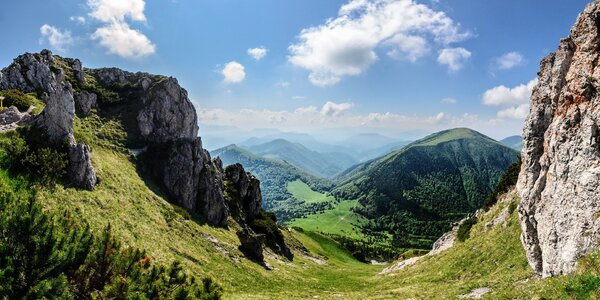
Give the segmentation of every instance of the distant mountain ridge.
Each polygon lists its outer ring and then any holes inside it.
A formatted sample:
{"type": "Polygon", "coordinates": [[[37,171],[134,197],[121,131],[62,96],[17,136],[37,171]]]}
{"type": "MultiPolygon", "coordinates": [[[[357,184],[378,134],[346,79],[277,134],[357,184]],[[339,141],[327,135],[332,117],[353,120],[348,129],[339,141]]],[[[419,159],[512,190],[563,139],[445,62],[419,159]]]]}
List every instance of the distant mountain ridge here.
{"type": "Polygon", "coordinates": [[[519,153],[476,131],[465,128],[457,128],[432,134],[401,149],[379,158],[371,160],[347,170],[337,179],[339,183],[332,192],[341,199],[358,199],[362,205],[357,212],[372,220],[369,230],[386,231],[394,236],[395,241],[400,245],[418,247],[427,247],[449,227],[450,223],[456,221],[479,208],[508,166],[518,159],[519,153]]]}
{"type": "Polygon", "coordinates": [[[520,151],[523,147],[523,137],[519,135],[514,135],[500,140],[500,144],[501,143],[505,145],[518,151],[520,151]]]}
{"type": "Polygon", "coordinates": [[[278,159],[284,161],[316,176],[323,177],[330,177],[339,173],[359,162],[351,156],[347,154],[337,152],[325,153],[321,153],[312,150],[299,143],[293,143],[283,139],[277,139],[266,143],[247,147],[244,148],[258,155],[269,158],[278,159]]]}

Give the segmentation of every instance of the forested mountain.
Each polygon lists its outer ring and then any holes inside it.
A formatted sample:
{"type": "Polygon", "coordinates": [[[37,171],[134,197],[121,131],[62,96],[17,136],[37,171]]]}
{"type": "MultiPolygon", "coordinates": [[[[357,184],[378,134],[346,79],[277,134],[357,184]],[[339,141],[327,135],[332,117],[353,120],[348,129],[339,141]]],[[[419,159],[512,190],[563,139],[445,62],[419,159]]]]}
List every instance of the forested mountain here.
{"type": "Polygon", "coordinates": [[[523,137],[519,135],[514,135],[500,140],[500,143],[516,150],[520,151],[523,147],[523,137]]]}
{"type": "Polygon", "coordinates": [[[286,162],[314,175],[321,177],[330,177],[339,173],[353,165],[359,162],[351,156],[343,153],[321,153],[311,150],[299,143],[293,143],[283,139],[278,139],[265,143],[247,147],[246,148],[255,154],[268,158],[278,159],[286,162]]]}
{"type": "Polygon", "coordinates": [[[518,159],[518,153],[494,140],[475,131],[463,127],[433,134],[411,144],[402,149],[382,157],[357,166],[342,174],[333,194],[343,199],[358,199],[363,207],[357,207],[357,212],[371,220],[367,229],[378,231],[386,231],[393,235],[395,243],[402,246],[427,247],[456,221],[479,208],[507,167],[518,159]]]}
{"type": "Polygon", "coordinates": [[[224,165],[228,165],[239,163],[260,180],[263,199],[263,208],[274,212],[277,216],[280,222],[284,222],[292,218],[297,217],[317,208],[305,205],[300,200],[296,199],[287,191],[287,184],[299,179],[309,185],[313,189],[319,191],[325,191],[331,189],[332,185],[329,181],[314,176],[286,162],[275,159],[265,158],[252,153],[235,145],[231,145],[210,152],[212,157],[220,157],[224,165]]]}

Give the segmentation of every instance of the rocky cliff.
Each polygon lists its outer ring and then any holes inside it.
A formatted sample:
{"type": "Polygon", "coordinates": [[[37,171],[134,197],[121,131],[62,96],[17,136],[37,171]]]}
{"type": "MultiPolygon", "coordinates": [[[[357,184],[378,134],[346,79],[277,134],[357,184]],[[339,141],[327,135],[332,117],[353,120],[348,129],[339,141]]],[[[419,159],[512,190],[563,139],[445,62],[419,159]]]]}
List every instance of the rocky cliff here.
{"type": "Polygon", "coordinates": [[[543,276],[551,276],[573,272],[577,260],[597,247],[600,236],[600,190],[598,186],[600,179],[600,100],[598,92],[600,85],[600,1],[593,1],[578,18],[568,37],[560,41],[558,50],[542,60],[537,85],[532,92],[530,112],[525,124],[522,157],[523,162],[517,187],[522,200],[518,210],[523,233],[522,240],[530,265],[543,276]]]}
{"type": "Polygon", "coordinates": [[[185,90],[180,86],[175,78],[144,73],[133,73],[114,68],[91,69],[83,68],[79,60],[56,56],[45,50],[40,53],[22,55],[0,73],[0,90],[17,90],[36,93],[45,103],[44,111],[33,120],[17,118],[21,113],[13,107],[2,114],[6,129],[10,130],[26,121],[43,130],[50,144],[60,146],[67,144],[67,154],[69,158],[69,178],[78,187],[92,190],[98,182],[92,164],[90,146],[75,142],[74,131],[74,119],[96,114],[102,118],[118,120],[128,135],[125,147],[141,152],[136,159],[143,176],[154,183],[170,201],[203,216],[208,224],[220,226],[226,226],[230,215],[243,226],[252,221],[260,211],[262,200],[259,181],[245,171],[241,165],[232,166],[226,173],[219,158],[212,160],[210,155],[202,146],[202,142],[198,135],[197,114],[185,90]],[[226,198],[225,187],[226,182],[230,189],[240,192],[235,201],[226,198]]]}

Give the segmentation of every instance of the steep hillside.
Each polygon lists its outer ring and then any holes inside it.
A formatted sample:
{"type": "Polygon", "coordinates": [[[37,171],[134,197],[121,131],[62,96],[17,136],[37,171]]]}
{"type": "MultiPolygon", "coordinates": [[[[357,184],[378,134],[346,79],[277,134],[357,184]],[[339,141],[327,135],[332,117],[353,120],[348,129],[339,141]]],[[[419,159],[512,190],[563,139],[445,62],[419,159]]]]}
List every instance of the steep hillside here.
{"type": "Polygon", "coordinates": [[[239,163],[243,165],[246,169],[254,174],[260,180],[263,199],[263,207],[268,210],[272,211],[277,215],[279,222],[284,223],[293,219],[321,209],[329,204],[327,203],[306,203],[301,199],[294,198],[287,188],[289,183],[299,180],[307,184],[317,191],[324,191],[330,189],[331,185],[328,181],[318,178],[286,162],[274,159],[266,158],[256,155],[247,150],[241,148],[234,145],[224,147],[211,152],[212,157],[219,157],[225,165],[239,163]]]}
{"type": "Polygon", "coordinates": [[[500,144],[501,143],[506,146],[514,149],[518,151],[520,151],[523,147],[523,137],[518,135],[514,135],[516,136],[511,136],[500,140],[500,144]]]}
{"type": "Polygon", "coordinates": [[[277,139],[266,143],[247,147],[247,149],[255,154],[268,158],[278,159],[284,161],[318,177],[330,177],[337,174],[358,162],[352,157],[346,154],[340,153],[320,153],[309,149],[299,143],[293,143],[283,139],[277,139]]]}
{"type": "Polygon", "coordinates": [[[459,128],[436,133],[385,156],[352,168],[343,174],[333,193],[340,199],[358,199],[363,206],[356,211],[371,220],[367,229],[392,233],[396,245],[427,248],[454,222],[480,207],[507,167],[518,159],[518,153],[479,133],[469,129],[459,128]]]}

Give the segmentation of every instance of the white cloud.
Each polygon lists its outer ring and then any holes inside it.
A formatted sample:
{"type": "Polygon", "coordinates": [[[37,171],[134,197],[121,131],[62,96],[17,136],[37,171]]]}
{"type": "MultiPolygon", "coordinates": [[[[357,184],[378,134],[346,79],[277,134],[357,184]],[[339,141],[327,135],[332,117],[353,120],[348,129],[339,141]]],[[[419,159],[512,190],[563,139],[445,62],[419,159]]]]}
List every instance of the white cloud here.
{"type": "Polygon", "coordinates": [[[105,24],[100,27],[91,35],[91,39],[99,41],[100,45],[107,48],[109,54],[115,54],[124,58],[138,58],[147,56],[156,52],[156,47],[145,34],[136,29],[132,29],[126,19],[141,22],[146,22],[146,17],[144,13],[145,5],[145,0],[88,0],[87,4],[91,11],[88,16],[105,24]]]}
{"type": "Polygon", "coordinates": [[[461,31],[458,24],[442,12],[435,11],[423,4],[419,4],[412,0],[352,0],[341,7],[336,18],[329,19],[323,25],[303,29],[298,36],[298,42],[288,48],[290,55],[287,59],[293,64],[310,71],[309,79],[314,85],[321,86],[332,85],[340,81],[342,77],[361,74],[379,58],[376,51],[379,47],[387,49],[387,54],[394,58],[415,61],[429,52],[431,47],[444,46],[470,38],[471,33],[461,31]]]}
{"type": "Polygon", "coordinates": [[[448,67],[449,72],[453,73],[457,72],[462,69],[463,65],[471,56],[471,52],[470,52],[464,48],[460,47],[458,48],[450,48],[442,49],[439,53],[437,60],[440,64],[449,66],[448,67]]]}
{"type": "Polygon", "coordinates": [[[524,60],[523,56],[519,53],[517,52],[509,52],[495,59],[495,67],[498,69],[502,70],[506,70],[511,69],[520,65],[523,64],[524,60]]]}
{"type": "Polygon", "coordinates": [[[74,41],[71,35],[71,32],[67,30],[62,31],[56,27],[46,24],[40,27],[40,32],[42,36],[39,43],[44,43],[46,42],[54,49],[58,51],[65,51],[68,47],[72,45],[74,41]]]}
{"type": "Polygon", "coordinates": [[[325,103],[321,109],[320,113],[324,115],[331,116],[338,116],[342,114],[353,107],[355,105],[352,103],[336,103],[329,101],[325,103]]]}
{"type": "Polygon", "coordinates": [[[502,110],[497,113],[497,117],[499,118],[518,119],[525,119],[527,116],[529,112],[529,104],[527,103],[528,104],[523,104],[516,106],[510,107],[502,110]]]}
{"type": "Polygon", "coordinates": [[[70,20],[76,22],[80,24],[85,24],[86,22],[86,18],[82,16],[72,16],[71,15],[70,20]]]}
{"type": "Polygon", "coordinates": [[[237,83],[242,82],[245,78],[246,75],[244,66],[239,63],[235,61],[231,61],[225,65],[221,72],[224,77],[224,81],[230,83],[237,83]]]}
{"type": "Polygon", "coordinates": [[[452,105],[457,103],[457,100],[453,98],[445,98],[441,100],[441,103],[444,104],[452,104],[452,105]]]}
{"type": "Polygon", "coordinates": [[[108,53],[115,54],[125,58],[137,58],[147,56],[155,52],[156,47],[144,34],[137,30],[131,29],[127,23],[121,22],[114,22],[106,26],[98,28],[90,37],[94,40],[98,40],[100,44],[108,50],[108,53]]]}
{"type": "Polygon", "coordinates": [[[483,96],[483,104],[491,106],[499,106],[503,108],[502,110],[498,111],[497,116],[498,118],[509,119],[525,119],[529,111],[529,107],[530,97],[534,88],[537,83],[537,79],[529,81],[527,84],[522,84],[512,88],[509,88],[503,85],[495,87],[486,91],[483,96]]]}
{"type": "Polygon", "coordinates": [[[286,88],[290,86],[291,84],[290,82],[284,81],[280,81],[275,84],[277,87],[286,88]]]}
{"type": "Polygon", "coordinates": [[[88,0],[87,4],[92,11],[89,15],[98,20],[105,22],[124,22],[126,17],[128,17],[135,21],[139,21],[143,22],[146,21],[146,17],[144,13],[145,4],[145,0],[88,0]]]}
{"type": "Polygon", "coordinates": [[[533,88],[537,83],[537,79],[534,79],[526,84],[522,84],[512,88],[509,88],[503,85],[498,86],[490,89],[485,92],[483,96],[483,102],[485,105],[496,106],[521,105],[519,104],[529,103],[529,99],[531,95],[533,88]]]}
{"type": "Polygon", "coordinates": [[[259,47],[257,48],[251,48],[247,50],[247,54],[257,61],[262,59],[263,58],[267,55],[268,49],[267,49],[263,47],[259,47]]]}

